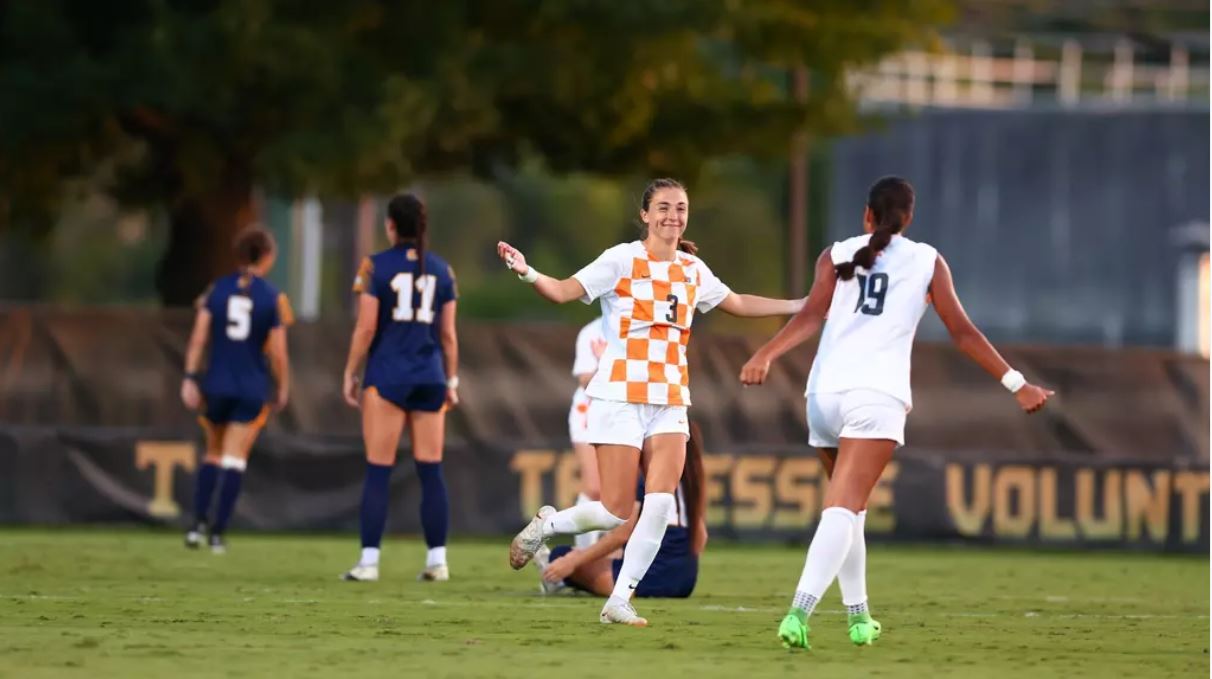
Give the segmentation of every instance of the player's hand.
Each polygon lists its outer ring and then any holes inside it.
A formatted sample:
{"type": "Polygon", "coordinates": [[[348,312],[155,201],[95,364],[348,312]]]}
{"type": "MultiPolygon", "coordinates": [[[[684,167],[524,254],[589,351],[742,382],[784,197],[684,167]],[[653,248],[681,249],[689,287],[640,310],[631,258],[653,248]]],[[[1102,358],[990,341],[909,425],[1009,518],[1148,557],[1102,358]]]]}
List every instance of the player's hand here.
{"type": "Polygon", "coordinates": [[[344,373],[342,392],[345,402],[355,409],[360,408],[359,395],[360,397],[360,386],[358,378],[351,373],[344,373]]]}
{"type": "Polygon", "coordinates": [[[286,408],[288,402],[289,394],[288,389],[280,387],[277,392],[274,404],[275,411],[280,412],[286,408]]]}
{"type": "Polygon", "coordinates": [[[791,300],[792,308],[791,315],[798,314],[803,308],[806,304],[808,298],[807,296],[795,300],[791,300]]]}
{"type": "Polygon", "coordinates": [[[529,270],[529,266],[526,262],[524,255],[514,247],[502,241],[497,244],[498,255],[509,269],[520,275],[525,273],[529,270]]]}
{"type": "Polygon", "coordinates": [[[596,339],[591,342],[591,352],[595,358],[600,359],[604,353],[608,345],[607,341],[604,339],[596,339]]]}
{"type": "Polygon", "coordinates": [[[740,374],[740,381],[746,386],[763,384],[767,377],[772,363],[759,352],[752,357],[742,368],[740,374]]]}
{"type": "Polygon", "coordinates": [[[445,405],[447,409],[452,409],[458,406],[460,402],[457,389],[449,388],[447,390],[445,405]]]}
{"type": "Polygon", "coordinates": [[[1018,390],[1014,395],[1019,404],[1026,413],[1034,413],[1043,408],[1049,397],[1056,393],[1052,390],[1047,389],[1028,383],[1018,390]]]}
{"type": "Polygon", "coordinates": [[[543,580],[550,583],[556,583],[566,579],[570,576],[575,569],[576,565],[571,554],[551,562],[542,573],[543,580]]]}
{"type": "Polygon", "coordinates": [[[195,380],[187,378],[183,380],[180,393],[182,401],[186,408],[190,410],[198,410],[201,404],[201,394],[198,386],[195,380]]]}

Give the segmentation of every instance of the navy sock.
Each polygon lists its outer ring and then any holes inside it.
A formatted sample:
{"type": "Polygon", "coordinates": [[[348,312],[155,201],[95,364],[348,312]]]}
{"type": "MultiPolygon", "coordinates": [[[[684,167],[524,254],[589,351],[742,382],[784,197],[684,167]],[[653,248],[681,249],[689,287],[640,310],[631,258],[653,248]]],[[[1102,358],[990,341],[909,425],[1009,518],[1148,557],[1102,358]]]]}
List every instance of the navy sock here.
{"type": "Polygon", "coordinates": [[[211,530],[212,534],[222,534],[225,530],[234,510],[242,486],[243,470],[229,469],[223,469],[219,500],[214,523],[211,530]]]}
{"type": "Polygon", "coordinates": [[[209,512],[214,492],[220,473],[220,468],[216,463],[204,462],[198,472],[196,478],[194,505],[194,511],[195,523],[207,523],[209,519],[209,512]]]}
{"type": "Polygon", "coordinates": [[[572,547],[567,545],[562,545],[552,548],[549,557],[549,563],[557,560],[567,555],[572,551],[572,547]]]}
{"type": "Polygon", "coordinates": [[[363,489],[360,519],[362,548],[379,548],[385,528],[389,500],[392,465],[379,465],[368,462],[366,466],[366,472],[363,489]]]}
{"type": "Polygon", "coordinates": [[[441,462],[429,463],[417,461],[416,466],[421,484],[422,497],[420,508],[421,521],[426,542],[429,548],[446,546],[449,518],[449,505],[441,462]]]}

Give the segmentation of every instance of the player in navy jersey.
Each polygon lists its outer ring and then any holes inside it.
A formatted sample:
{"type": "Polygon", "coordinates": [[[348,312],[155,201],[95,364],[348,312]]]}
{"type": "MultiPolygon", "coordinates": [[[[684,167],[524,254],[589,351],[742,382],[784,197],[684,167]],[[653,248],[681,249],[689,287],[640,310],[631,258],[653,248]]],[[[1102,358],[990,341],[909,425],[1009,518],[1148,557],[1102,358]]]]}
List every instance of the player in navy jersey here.
{"type": "Polygon", "coordinates": [[[281,410],[288,398],[290,380],[285,328],[294,321],[287,297],[264,279],[275,263],[276,249],[271,234],[258,228],[242,232],[234,243],[240,270],[216,280],[198,300],[195,321],[187,349],[181,397],[186,407],[200,412],[199,421],[206,435],[206,453],[196,480],[194,521],[186,536],[186,547],[197,548],[208,533],[210,547],[216,554],[225,552],[223,535],[238,498],[250,451],[268,415],[272,376],[277,385],[272,405],[281,410]],[[215,488],[220,487],[218,504],[211,522],[210,508],[215,488]],[[205,374],[200,373],[203,353],[209,344],[210,354],[205,374]]]}
{"type": "Polygon", "coordinates": [[[421,485],[421,521],[428,549],[426,564],[418,579],[438,581],[449,580],[445,548],[449,517],[449,506],[441,465],[444,440],[445,409],[458,404],[456,313],[457,292],[453,271],[441,257],[426,250],[427,222],[425,206],[412,194],[394,196],[387,206],[386,231],[392,247],[363,260],[353,287],[358,296],[358,312],[342,384],[346,403],[361,410],[367,464],[360,515],[362,552],[358,564],[341,577],[351,581],[377,581],[381,539],[386,525],[390,480],[403,427],[409,425],[414,458],[421,485]]]}

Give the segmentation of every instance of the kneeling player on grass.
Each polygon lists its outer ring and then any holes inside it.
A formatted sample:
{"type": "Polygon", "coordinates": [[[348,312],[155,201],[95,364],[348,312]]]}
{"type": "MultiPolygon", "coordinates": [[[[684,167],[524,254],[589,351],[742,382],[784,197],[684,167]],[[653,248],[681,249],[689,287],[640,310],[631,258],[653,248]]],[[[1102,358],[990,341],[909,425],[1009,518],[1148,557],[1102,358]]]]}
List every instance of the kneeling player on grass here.
{"type": "MultiPolygon", "coordinates": [[[[705,517],[704,471],[702,459],[701,434],[697,426],[691,423],[686,460],[680,482],[675,492],[676,501],[657,554],[646,576],[637,586],[635,593],[639,597],[685,598],[690,596],[696,584],[699,558],[707,541],[705,517]]],[[[542,574],[541,589],[546,595],[570,587],[605,597],[611,595],[624,562],[618,552],[631,537],[644,497],[644,485],[640,483],[634,508],[627,522],[612,530],[588,548],[577,550],[564,545],[548,551],[545,546],[536,555],[535,562],[542,574]]]]}

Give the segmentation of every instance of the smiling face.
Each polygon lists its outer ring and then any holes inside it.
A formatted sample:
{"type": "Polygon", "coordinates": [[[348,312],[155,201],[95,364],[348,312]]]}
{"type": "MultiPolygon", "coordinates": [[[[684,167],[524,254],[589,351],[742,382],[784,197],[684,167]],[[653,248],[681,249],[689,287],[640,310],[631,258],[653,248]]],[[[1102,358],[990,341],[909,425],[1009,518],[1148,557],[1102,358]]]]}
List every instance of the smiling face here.
{"type": "Polygon", "coordinates": [[[640,218],[648,228],[649,237],[667,241],[675,241],[683,235],[688,223],[689,205],[686,191],[678,187],[664,187],[654,191],[646,208],[641,210],[640,218]]]}

